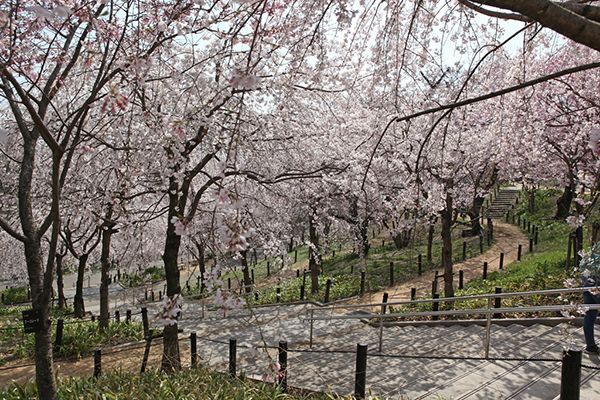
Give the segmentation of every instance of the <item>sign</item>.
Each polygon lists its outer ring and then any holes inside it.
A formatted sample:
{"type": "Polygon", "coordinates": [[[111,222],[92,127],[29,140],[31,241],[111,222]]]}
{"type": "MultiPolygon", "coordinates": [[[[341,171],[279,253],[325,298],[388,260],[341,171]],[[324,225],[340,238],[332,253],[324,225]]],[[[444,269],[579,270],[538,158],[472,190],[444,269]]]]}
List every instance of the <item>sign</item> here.
{"type": "Polygon", "coordinates": [[[35,333],[40,331],[42,326],[41,323],[39,310],[29,309],[31,310],[26,310],[22,311],[22,315],[24,327],[24,333],[35,333]]]}

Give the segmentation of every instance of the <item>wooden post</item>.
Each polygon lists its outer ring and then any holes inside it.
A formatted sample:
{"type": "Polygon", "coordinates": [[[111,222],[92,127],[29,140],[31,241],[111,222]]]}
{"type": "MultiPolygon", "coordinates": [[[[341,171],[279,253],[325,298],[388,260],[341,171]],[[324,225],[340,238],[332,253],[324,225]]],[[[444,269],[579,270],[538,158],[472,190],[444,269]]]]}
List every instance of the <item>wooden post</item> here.
{"type": "Polygon", "coordinates": [[[365,293],[365,283],[366,278],[365,275],[366,275],[364,271],[361,271],[361,275],[360,292],[360,293],[362,297],[365,293]]]}
{"type": "Polygon", "coordinates": [[[149,326],[147,309],[148,308],[145,307],[141,308],[142,321],[143,325],[144,337],[148,337],[149,335],[149,326]]]}
{"type": "Polygon", "coordinates": [[[267,277],[271,276],[270,275],[270,261],[267,261],[267,277]]]}
{"type": "Polygon", "coordinates": [[[387,304],[389,296],[390,295],[386,292],[384,292],[383,295],[381,310],[381,314],[385,314],[387,309],[387,304]]]}
{"type": "Polygon", "coordinates": [[[501,270],[503,269],[504,263],[504,253],[500,253],[499,268],[501,270]]]}
{"type": "Polygon", "coordinates": [[[120,314],[119,310],[115,310],[115,314],[114,315],[115,321],[116,323],[120,323],[120,314]]]}
{"type": "Polygon", "coordinates": [[[464,272],[463,270],[459,270],[459,278],[458,289],[462,290],[464,286],[464,272]]]}
{"type": "Polygon", "coordinates": [[[281,289],[282,288],[278,287],[276,289],[276,302],[279,303],[281,302],[281,289]]]}
{"type": "MultiPolygon", "coordinates": [[[[495,297],[494,300],[494,308],[501,308],[501,298],[499,297],[495,297]]],[[[502,288],[500,287],[495,287],[495,294],[501,294],[502,292],[502,288]]],[[[493,317],[497,319],[502,318],[502,314],[500,313],[495,313],[493,317]]]]}
{"type": "Polygon", "coordinates": [[[562,361],[561,377],[560,400],[580,400],[580,395],[581,372],[582,356],[582,351],[578,350],[563,350],[562,361]]]}
{"type": "Polygon", "coordinates": [[[422,254],[419,254],[418,256],[417,263],[418,271],[418,275],[421,276],[422,274],[422,254]]]}
{"type": "Polygon", "coordinates": [[[330,291],[332,282],[331,279],[327,279],[326,283],[325,294],[324,303],[328,303],[330,300],[330,291]]]}
{"type": "Polygon", "coordinates": [[[298,251],[296,250],[294,250],[294,263],[297,263],[298,257],[298,251]]]}
{"type": "Polygon", "coordinates": [[[573,236],[572,234],[569,234],[568,239],[567,254],[566,258],[565,269],[569,270],[570,269],[571,257],[571,252],[573,236]]]}
{"type": "MultiPolygon", "coordinates": [[[[434,293],[432,296],[433,300],[432,305],[432,311],[435,312],[439,311],[439,299],[439,293],[434,293]]],[[[432,320],[439,320],[439,316],[432,316],[432,320]]]]}
{"type": "Polygon", "coordinates": [[[412,288],[411,289],[411,301],[415,300],[416,296],[416,288],[414,287],[412,288]]]}
{"type": "Polygon", "coordinates": [[[159,301],[162,301],[162,291],[159,291],[159,301]]]}
{"type": "Polygon", "coordinates": [[[437,291],[437,279],[434,278],[433,282],[432,280],[432,284],[431,291],[433,297],[434,295],[437,291]]]}
{"type": "Polygon", "coordinates": [[[529,241],[529,252],[533,252],[533,239],[530,238],[529,241]]]}
{"type": "Polygon", "coordinates": [[[394,286],[394,263],[392,262],[390,262],[389,267],[390,285],[390,286],[394,286]]]}
{"type": "Polygon", "coordinates": [[[367,350],[368,346],[366,345],[357,344],[356,362],[355,375],[355,384],[354,397],[357,399],[365,399],[366,387],[367,356],[367,350]]]}
{"type": "Polygon", "coordinates": [[[94,371],[93,376],[96,378],[100,376],[101,374],[101,349],[98,349],[94,350],[94,371]]]}
{"type": "Polygon", "coordinates": [[[126,322],[128,325],[131,321],[132,313],[130,309],[127,309],[126,312],[126,322]]]}
{"type": "Polygon", "coordinates": [[[255,283],[255,276],[254,269],[251,269],[251,280],[253,286],[255,283]]]}
{"type": "Polygon", "coordinates": [[[232,377],[236,377],[236,343],[237,343],[236,339],[230,337],[229,342],[229,375],[232,377]]]}
{"type": "Polygon", "coordinates": [[[151,301],[153,302],[155,301],[155,297],[154,290],[151,290],[151,301]]]}
{"type": "Polygon", "coordinates": [[[231,279],[229,276],[227,279],[227,284],[229,291],[231,288],[231,279]]]}
{"type": "Polygon", "coordinates": [[[522,246],[520,243],[518,246],[517,259],[517,261],[521,261],[522,251],[522,246]]]}
{"type": "Polygon", "coordinates": [[[192,368],[196,368],[198,363],[197,362],[197,335],[195,331],[190,332],[190,338],[191,358],[191,366],[192,368]]]}
{"type": "Polygon", "coordinates": [[[305,297],[305,286],[304,284],[300,286],[300,300],[303,301],[305,297]]]}
{"type": "Polygon", "coordinates": [[[481,233],[479,236],[479,246],[480,254],[482,254],[484,250],[483,240],[483,236],[481,233]]]}
{"type": "Polygon", "coordinates": [[[488,269],[488,264],[489,263],[485,262],[483,264],[483,274],[482,279],[487,279],[488,269]]]}
{"type": "Polygon", "coordinates": [[[466,241],[463,241],[462,246],[462,260],[465,261],[467,256],[467,245],[466,241]]]}
{"type": "Polygon", "coordinates": [[[281,389],[283,393],[287,393],[287,359],[288,345],[286,341],[279,341],[278,356],[279,365],[278,378],[278,384],[281,389]]]}
{"type": "Polygon", "coordinates": [[[300,276],[300,270],[298,269],[296,269],[296,277],[299,278],[300,276]]]}

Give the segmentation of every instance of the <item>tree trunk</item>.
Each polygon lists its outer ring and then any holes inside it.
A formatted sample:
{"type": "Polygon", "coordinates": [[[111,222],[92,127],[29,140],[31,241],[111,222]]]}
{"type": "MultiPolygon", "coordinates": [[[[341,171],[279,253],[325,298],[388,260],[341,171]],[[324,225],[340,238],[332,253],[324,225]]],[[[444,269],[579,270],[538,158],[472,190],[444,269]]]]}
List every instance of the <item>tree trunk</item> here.
{"type": "MultiPolygon", "coordinates": [[[[164,262],[167,288],[167,295],[170,299],[181,293],[180,280],[180,276],[178,266],[178,254],[181,241],[181,237],[175,233],[175,228],[172,222],[172,218],[176,216],[175,207],[171,207],[170,212],[163,256],[162,257],[164,262]]],[[[175,324],[164,328],[163,335],[163,356],[161,366],[162,370],[168,372],[176,371],[181,369],[181,365],[178,338],[178,326],[176,322],[175,324]]]]}
{"type": "Polygon", "coordinates": [[[197,259],[199,267],[200,280],[201,282],[200,286],[200,290],[201,292],[205,285],[204,283],[206,278],[205,276],[206,274],[205,251],[205,246],[203,241],[197,241],[195,242],[198,252],[198,259],[197,259]]]}
{"type": "Polygon", "coordinates": [[[57,284],[58,306],[59,309],[63,309],[67,306],[66,302],[66,298],[64,294],[63,270],[63,261],[64,255],[56,253],[56,280],[57,284]]]}
{"type": "Polygon", "coordinates": [[[245,293],[248,294],[252,293],[252,282],[249,268],[247,258],[247,250],[244,250],[240,252],[240,253],[242,257],[241,261],[242,265],[243,278],[244,290],[245,293]]]}
{"type": "Polygon", "coordinates": [[[563,193],[557,200],[557,209],[554,218],[558,220],[564,220],[570,215],[570,211],[571,205],[574,195],[573,191],[573,187],[570,185],[565,187],[563,193]]]}
{"type": "Polygon", "coordinates": [[[309,223],[309,268],[311,275],[311,294],[315,294],[319,292],[318,282],[318,278],[320,271],[320,261],[321,259],[319,253],[319,240],[316,226],[311,216],[309,223]]]}
{"type": "Polygon", "coordinates": [[[426,256],[428,265],[432,265],[433,261],[432,255],[433,249],[433,244],[435,232],[435,221],[430,221],[430,223],[428,227],[427,244],[427,252],[426,256]]]}
{"type": "Polygon", "coordinates": [[[370,247],[369,241],[368,228],[368,221],[364,220],[366,221],[361,222],[360,225],[359,232],[360,230],[360,256],[364,258],[366,258],[368,255],[370,247]]]}
{"type": "Polygon", "coordinates": [[[88,257],[89,256],[86,252],[79,257],[78,266],[76,286],[76,292],[74,298],[74,318],[83,318],[85,313],[85,309],[84,304],[83,295],[84,275],[88,257]]]}
{"type": "Polygon", "coordinates": [[[111,264],[110,261],[110,249],[112,236],[115,232],[113,229],[115,223],[109,220],[112,216],[112,208],[110,205],[106,217],[106,222],[102,225],[101,251],[101,255],[100,259],[101,265],[100,301],[100,311],[99,324],[100,330],[108,329],[110,317],[108,285],[108,277],[111,264]]]}
{"type": "Polygon", "coordinates": [[[441,212],[442,224],[442,230],[441,232],[443,244],[442,249],[442,259],[444,274],[444,291],[445,297],[454,297],[453,280],[452,239],[451,235],[453,207],[453,200],[450,194],[446,193],[446,208],[441,212]]]}
{"type": "Polygon", "coordinates": [[[471,232],[471,236],[478,236],[482,233],[481,220],[481,209],[484,202],[484,197],[476,196],[473,201],[470,209],[468,213],[470,220],[471,232]]]}
{"type": "Polygon", "coordinates": [[[535,187],[534,187],[527,191],[528,197],[528,212],[530,213],[534,213],[536,209],[535,196],[536,198],[536,191],[535,187]]]}

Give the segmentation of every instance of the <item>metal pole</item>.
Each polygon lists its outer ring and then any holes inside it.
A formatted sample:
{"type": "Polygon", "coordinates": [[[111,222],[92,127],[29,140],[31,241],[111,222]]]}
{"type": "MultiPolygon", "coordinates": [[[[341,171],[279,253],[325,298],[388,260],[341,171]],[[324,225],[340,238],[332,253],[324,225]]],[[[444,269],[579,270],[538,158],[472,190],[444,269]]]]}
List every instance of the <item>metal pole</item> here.
{"type": "Polygon", "coordinates": [[[573,350],[564,350],[562,358],[561,385],[560,400],[579,400],[580,398],[581,364],[582,360],[582,352],[573,350]]]}
{"type": "Polygon", "coordinates": [[[366,381],[367,359],[367,345],[357,344],[356,362],[355,377],[355,390],[354,397],[357,399],[364,399],[366,391],[366,381]]]}
{"type": "Polygon", "coordinates": [[[232,378],[236,376],[236,346],[237,342],[235,338],[230,338],[229,341],[229,374],[232,378]]]}
{"type": "Polygon", "coordinates": [[[378,349],[379,353],[383,352],[382,351],[383,339],[383,316],[380,316],[379,338],[378,349]]]}
{"type": "Polygon", "coordinates": [[[489,354],[491,335],[491,321],[492,315],[491,311],[492,305],[492,299],[490,296],[488,299],[487,315],[486,320],[486,333],[484,345],[485,353],[485,358],[489,358],[489,354]]]}

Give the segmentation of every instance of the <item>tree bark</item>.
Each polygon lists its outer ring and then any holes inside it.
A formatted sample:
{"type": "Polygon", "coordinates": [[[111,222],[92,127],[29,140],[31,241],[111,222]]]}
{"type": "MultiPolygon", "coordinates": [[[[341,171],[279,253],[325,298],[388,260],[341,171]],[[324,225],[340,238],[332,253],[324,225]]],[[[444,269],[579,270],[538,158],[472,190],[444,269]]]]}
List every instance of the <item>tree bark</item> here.
{"type": "Polygon", "coordinates": [[[244,291],[247,295],[248,294],[252,293],[252,282],[248,263],[247,256],[247,250],[244,250],[240,252],[242,259],[241,258],[243,277],[244,291]]]}
{"type": "Polygon", "coordinates": [[[570,210],[572,201],[574,196],[574,191],[572,185],[566,185],[562,194],[557,201],[557,207],[554,219],[563,220],[567,218],[570,214],[570,210]]]}
{"type": "Polygon", "coordinates": [[[444,274],[444,291],[445,297],[453,297],[454,293],[453,282],[452,237],[451,237],[453,209],[453,200],[450,194],[446,193],[446,208],[441,212],[442,226],[442,230],[441,232],[443,244],[442,249],[442,259],[444,274]]]}
{"type": "Polygon", "coordinates": [[[112,235],[117,232],[114,229],[115,223],[111,221],[112,215],[112,207],[110,205],[106,215],[106,219],[102,227],[101,236],[101,258],[100,256],[101,267],[100,300],[100,309],[99,326],[100,330],[108,329],[110,317],[109,303],[108,286],[109,286],[108,277],[111,264],[110,261],[110,251],[112,235]]]}
{"type": "Polygon", "coordinates": [[[479,236],[482,231],[481,222],[480,224],[481,218],[481,209],[484,202],[484,197],[476,196],[473,200],[471,207],[467,213],[470,219],[471,232],[471,236],[479,236]]]}
{"type": "Polygon", "coordinates": [[[313,220],[312,216],[309,221],[309,268],[311,275],[311,294],[315,294],[319,292],[318,280],[320,269],[321,260],[319,252],[320,252],[319,245],[319,239],[316,225],[313,220]]]}
{"type": "Polygon", "coordinates": [[[76,287],[76,292],[74,298],[74,318],[83,318],[85,314],[85,309],[83,297],[83,293],[84,277],[87,260],[89,256],[87,252],[83,254],[81,254],[78,260],[78,265],[76,287]]]}
{"type": "Polygon", "coordinates": [[[428,265],[431,265],[433,262],[432,254],[433,250],[433,244],[435,232],[435,221],[430,221],[430,223],[428,227],[427,242],[427,252],[426,257],[428,265]]]}
{"type": "MultiPolygon", "coordinates": [[[[167,295],[170,299],[181,293],[180,280],[180,276],[178,266],[178,257],[181,241],[181,237],[175,233],[175,228],[171,220],[178,215],[176,212],[177,196],[171,194],[168,218],[168,225],[163,256],[162,257],[164,262],[167,288],[167,295]]],[[[178,326],[176,322],[175,324],[164,328],[163,335],[163,355],[161,365],[162,370],[168,372],[176,371],[181,369],[180,355],[178,337],[178,326]]]]}
{"type": "Polygon", "coordinates": [[[528,190],[527,189],[528,199],[528,212],[530,213],[534,213],[536,209],[536,205],[535,201],[536,191],[535,187],[528,190]]]}
{"type": "Polygon", "coordinates": [[[67,306],[66,302],[66,298],[64,294],[63,268],[63,264],[64,254],[56,253],[56,280],[57,284],[58,306],[59,309],[63,309],[67,306]]]}

